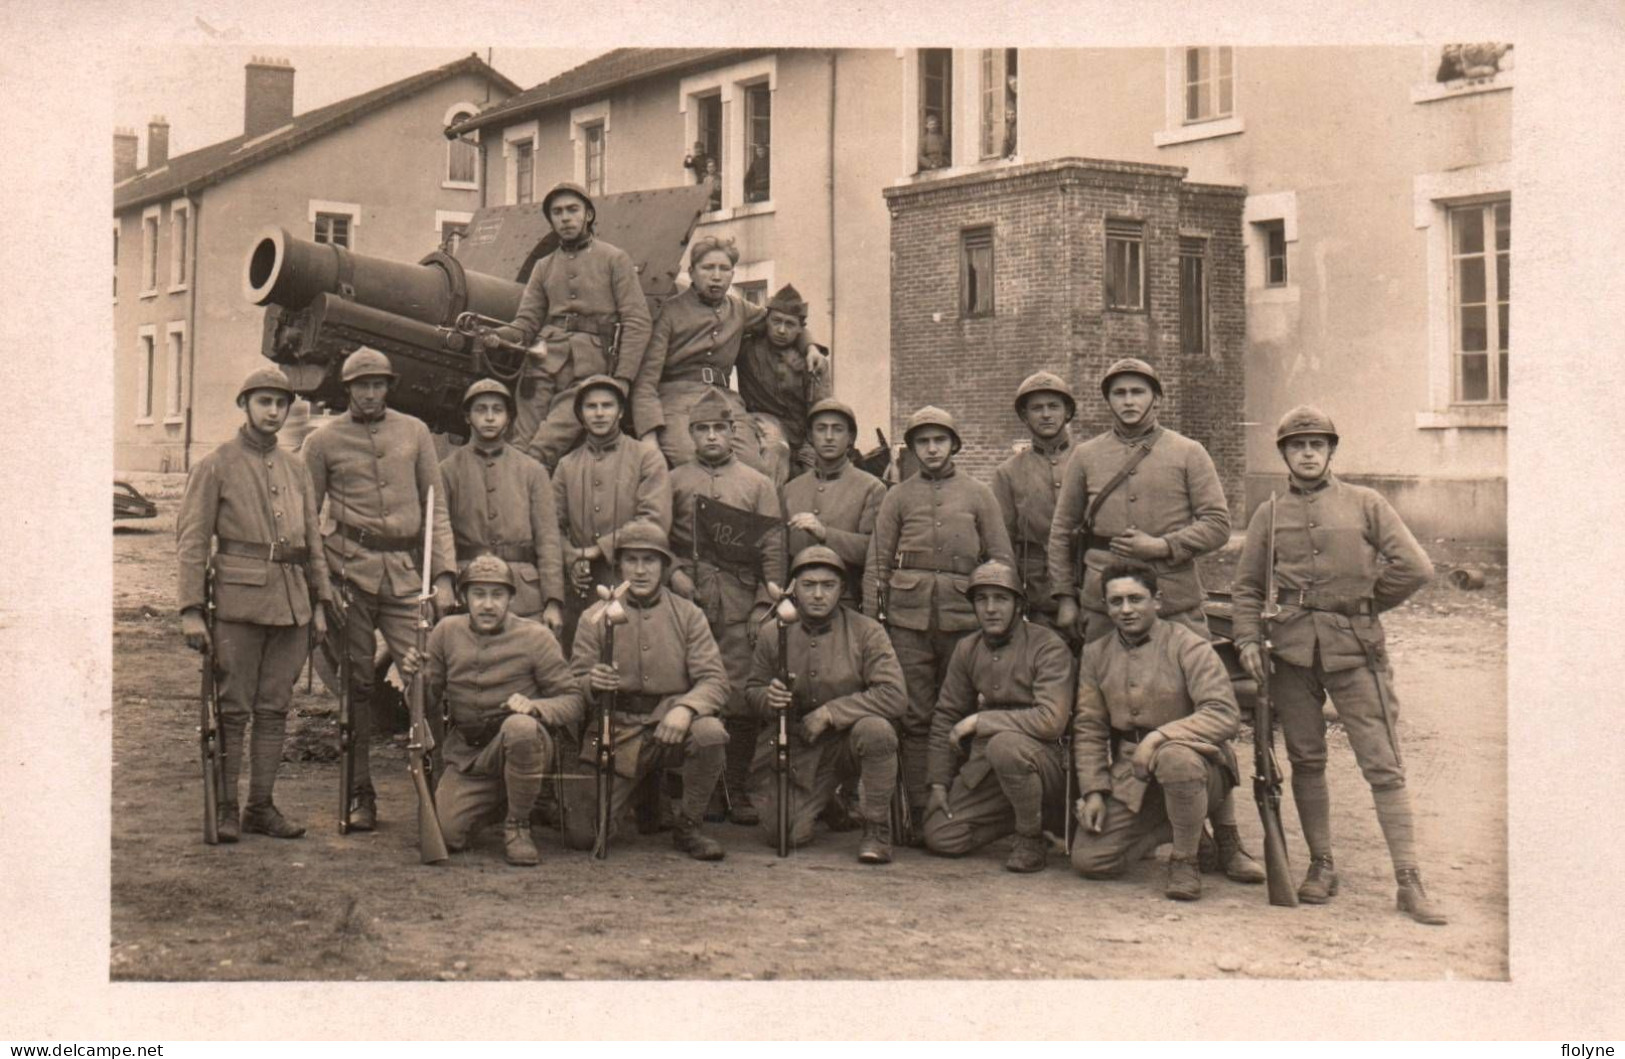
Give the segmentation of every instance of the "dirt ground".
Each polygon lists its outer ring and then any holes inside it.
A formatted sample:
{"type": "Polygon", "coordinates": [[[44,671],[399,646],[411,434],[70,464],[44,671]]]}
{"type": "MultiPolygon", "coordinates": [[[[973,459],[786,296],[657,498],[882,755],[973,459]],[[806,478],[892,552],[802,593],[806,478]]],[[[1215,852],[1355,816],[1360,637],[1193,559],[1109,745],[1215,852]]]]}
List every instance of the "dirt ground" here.
{"type": "MultiPolygon", "coordinates": [[[[499,834],[486,831],[473,849],[436,868],[418,864],[411,789],[401,744],[386,737],[372,747],[382,821],[378,832],[341,837],[336,831],[337,763],[294,748],[280,775],[276,801],[311,830],[297,842],[247,835],[238,846],[204,846],[196,737],[198,656],[184,648],[174,610],[173,523],[181,482],[152,475],[137,484],[160,505],[159,518],[116,527],[110,975],[114,980],[867,979],[1093,978],[1504,979],[1508,976],[1506,817],[1506,570],[1501,557],[1428,542],[1441,570],[1468,561],[1486,574],[1485,589],[1465,592],[1442,578],[1385,618],[1397,672],[1405,756],[1419,820],[1425,879],[1453,916],[1448,927],[1419,926],[1395,911],[1391,870],[1366,789],[1339,728],[1333,726],[1330,778],[1343,891],[1329,906],[1272,909],[1260,888],[1205,875],[1202,901],[1179,905],[1161,897],[1162,865],[1147,859],[1116,883],[1082,881],[1059,855],[1037,876],[1014,876],[1002,870],[1007,840],[957,861],[899,847],[894,865],[877,868],[855,862],[858,833],[819,834],[814,845],[780,861],[751,828],[710,824],[729,852],[719,865],[687,861],[664,834],[623,838],[604,863],[565,849],[556,834],[538,834],[544,864],[528,871],[503,864],[499,834]]],[[[300,748],[332,744],[334,701],[317,681],[314,696],[299,683],[291,727],[300,748]]],[[[1260,831],[1248,788],[1240,789],[1238,807],[1244,840],[1257,853],[1260,831]]],[[[1296,873],[1307,858],[1288,793],[1284,815],[1296,873]]],[[[1233,553],[1209,564],[1209,587],[1225,588],[1233,553]]],[[[1250,732],[1244,730],[1237,749],[1250,767],[1250,732]]]]}

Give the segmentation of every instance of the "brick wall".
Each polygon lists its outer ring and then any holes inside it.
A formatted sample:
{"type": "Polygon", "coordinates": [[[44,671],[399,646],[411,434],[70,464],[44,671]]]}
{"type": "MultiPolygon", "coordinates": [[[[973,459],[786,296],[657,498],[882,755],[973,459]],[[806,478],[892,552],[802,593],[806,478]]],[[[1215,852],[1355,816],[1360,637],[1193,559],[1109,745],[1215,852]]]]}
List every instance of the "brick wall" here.
{"type": "Polygon", "coordinates": [[[1098,376],[1111,361],[1127,355],[1148,359],[1165,377],[1162,421],[1210,446],[1233,507],[1241,504],[1244,465],[1241,432],[1243,325],[1242,189],[1186,185],[1180,167],[1064,159],[917,183],[885,191],[891,213],[892,425],[897,432],[913,410],[928,402],[947,408],[960,422],[965,448],[957,463],[984,481],[1026,433],[1013,411],[1013,392],[1027,374],[1045,368],[1066,378],[1081,398],[1074,434],[1081,439],[1108,428],[1110,416],[1098,394],[1098,376]],[[1104,305],[1105,224],[1107,217],[1143,220],[1148,305],[1143,312],[1108,311],[1104,305]],[[1180,354],[1178,246],[1180,235],[1206,235],[1211,337],[1206,355],[1180,354]],[[994,314],[969,319],[961,314],[961,232],[983,225],[994,230],[994,314]]]}

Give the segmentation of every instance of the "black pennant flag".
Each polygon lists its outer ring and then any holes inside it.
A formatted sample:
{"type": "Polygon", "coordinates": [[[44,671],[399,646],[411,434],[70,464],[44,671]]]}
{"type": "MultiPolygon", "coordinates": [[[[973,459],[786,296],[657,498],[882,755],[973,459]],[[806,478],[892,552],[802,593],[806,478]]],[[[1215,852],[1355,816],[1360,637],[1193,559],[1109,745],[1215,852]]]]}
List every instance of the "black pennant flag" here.
{"type": "Polygon", "coordinates": [[[739,508],[704,496],[696,497],[694,536],[697,558],[733,572],[753,577],[760,575],[762,557],[766,536],[782,527],[777,519],[739,508]]]}

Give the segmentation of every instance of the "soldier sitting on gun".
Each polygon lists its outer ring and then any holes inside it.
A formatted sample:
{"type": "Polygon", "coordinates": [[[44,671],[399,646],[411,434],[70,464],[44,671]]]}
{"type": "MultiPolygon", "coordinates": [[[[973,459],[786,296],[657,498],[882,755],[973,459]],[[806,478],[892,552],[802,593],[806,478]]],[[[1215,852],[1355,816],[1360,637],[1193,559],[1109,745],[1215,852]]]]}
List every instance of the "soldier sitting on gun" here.
{"type": "Polygon", "coordinates": [[[1196,857],[1207,812],[1237,785],[1239,772],[1229,741],[1239,730],[1239,710],[1226,669],[1207,639],[1184,624],[1160,618],[1161,597],[1156,572],[1137,562],[1111,563],[1100,576],[1103,603],[1116,631],[1087,645],[1081,654],[1073,726],[1074,765],[1080,796],[1075,808],[1080,822],[1071,861],[1085,878],[1114,879],[1161,842],[1172,841],[1165,893],[1170,900],[1198,900],[1202,890],[1196,857]]]}
{"type": "Polygon", "coordinates": [[[925,847],[933,853],[954,856],[967,854],[1013,831],[1016,837],[1005,867],[1014,872],[1037,872],[1047,864],[1047,846],[1042,834],[1046,821],[1057,831],[1064,825],[1064,757],[1059,740],[1065,731],[1073,690],[1073,666],[1069,651],[1059,634],[1022,619],[1023,590],[1019,574],[1005,563],[989,562],[973,571],[967,591],[980,628],[958,642],[950,661],[931,720],[929,752],[930,797],[924,828],[925,847]]]}
{"type": "MultiPolygon", "coordinates": [[[[727,674],[704,614],[693,604],[667,590],[662,583],[675,560],[663,530],[651,523],[635,523],[619,532],[615,560],[628,589],[621,599],[630,620],[615,633],[613,664],[599,662],[604,601],[587,610],[578,625],[571,668],[581,692],[596,700],[612,695],[615,733],[611,833],[641,779],[663,768],[681,768],[684,792],[675,814],[674,845],[697,860],[721,860],[726,853],[720,843],[703,833],[704,810],[723,768],[728,734],[718,716],[729,695],[727,674]]],[[[565,787],[567,842],[576,849],[591,849],[596,841],[593,785],[577,781],[565,787]]],[[[589,742],[584,742],[580,759],[589,766],[596,756],[589,742]]]]}
{"type": "Polygon", "coordinates": [[[437,813],[448,850],[463,850],[479,824],[504,815],[505,860],[515,866],[535,866],[540,859],[531,834],[531,815],[559,740],[569,747],[584,715],[583,698],[555,637],[544,625],[510,612],[516,586],[510,565],[497,556],[483,555],[467,563],[458,582],[468,612],[444,618],[429,635],[426,659],[413,647],[398,665],[407,679],[424,670],[429,710],[441,702],[452,727],[443,745],[444,769],[435,791],[437,813]]]}
{"type": "Polygon", "coordinates": [[[787,688],[777,676],[781,663],[776,635],[759,636],[745,695],[765,726],[752,768],[753,786],[765,806],[763,821],[769,844],[778,842],[776,793],[771,769],[776,735],[775,711],[790,709],[792,800],[790,816],[791,845],[801,846],[811,842],[814,822],[831,799],[837,783],[860,781],[864,834],[858,853],[859,862],[885,864],[892,860],[889,808],[897,782],[897,738],[893,724],[906,711],[907,699],[901,668],[886,633],[879,623],[841,604],[846,572],[844,560],[828,547],[814,546],[802,550],[791,564],[792,585],[800,620],[787,630],[788,668],[794,688],[787,688]]]}

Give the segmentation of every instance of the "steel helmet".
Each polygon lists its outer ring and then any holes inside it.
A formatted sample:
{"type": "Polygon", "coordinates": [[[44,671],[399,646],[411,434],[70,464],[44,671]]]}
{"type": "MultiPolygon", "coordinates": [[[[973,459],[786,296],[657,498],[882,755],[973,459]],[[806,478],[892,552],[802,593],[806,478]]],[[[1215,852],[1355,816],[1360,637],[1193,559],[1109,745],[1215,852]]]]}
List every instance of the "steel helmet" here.
{"type": "Polygon", "coordinates": [[[977,589],[984,587],[999,587],[1007,590],[1024,600],[1026,593],[1020,577],[1014,569],[1005,563],[995,560],[983,563],[973,570],[964,593],[967,598],[973,598],[977,589]]]}
{"type": "Polygon", "coordinates": [[[1300,405],[1287,412],[1279,422],[1277,430],[1277,446],[1293,436],[1317,434],[1329,436],[1334,445],[1339,441],[1339,436],[1331,418],[1317,408],[1309,405],[1300,405]]]}
{"type": "Polygon", "coordinates": [[[1101,378],[1100,387],[1103,397],[1108,394],[1111,382],[1115,376],[1123,374],[1137,374],[1146,377],[1150,382],[1155,393],[1160,398],[1163,394],[1162,382],[1158,373],[1150,364],[1141,359],[1129,357],[1120,359],[1111,364],[1101,378]]]}
{"type": "Polygon", "coordinates": [[[936,426],[947,430],[953,439],[952,452],[957,453],[962,447],[962,441],[953,416],[945,410],[928,404],[918,410],[910,416],[904,434],[905,445],[911,444],[912,437],[916,430],[928,426],[936,426]]]}
{"type": "Polygon", "coordinates": [[[573,182],[561,182],[550,189],[543,198],[541,204],[544,215],[549,215],[552,200],[557,196],[563,194],[571,194],[582,200],[589,212],[596,214],[595,204],[584,187],[573,182]]]}
{"type": "Polygon", "coordinates": [[[850,406],[834,398],[826,398],[817,402],[808,410],[807,423],[809,427],[816,416],[826,413],[837,414],[845,418],[855,440],[857,435],[857,424],[854,412],[850,406]]]}
{"type": "Polygon", "coordinates": [[[824,545],[813,545],[803,549],[796,554],[789,570],[790,577],[794,579],[804,569],[811,567],[827,567],[835,570],[844,577],[848,571],[844,561],[834,550],[824,545]]]}
{"type": "Polygon", "coordinates": [[[240,406],[244,404],[249,393],[261,389],[277,390],[287,394],[290,404],[296,399],[296,395],[287,376],[279,369],[272,367],[262,367],[251,372],[244,380],[236,396],[236,401],[240,406]]]}
{"type": "Polygon", "coordinates": [[[1027,377],[1019,386],[1015,400],[1015,409],[1019,417],[1022,413],[1024,400],[1035,393],[1049,392],[1057,394],[1064,400],[1069,418],[1076,417],[1076,403],[1075,396],[1062,378],[1048,371],[1039,371],[1027,377]]]}
{"type": "Polygon", "coordinates": [[[624,552],[631,550],[648,550],[657,552],[664,557],[668,566],[675,565],[676,558],[670,547],[667,534],[659,525],[649,520],[644,519],[631,522],[615,535],[615,557],[617,562],[624,552]]]}
{"type": "Polygon", "coordinates": [[[574,414],[579,423],[582,419],[582,407],[589,391],[600,389],[613,391],[617,395],[624,412],[628,397],[628,386],[623,380],[604,374],[598,374],[589,377],[581,383],[573,399],[574,414]]]}
{"type": "Polygon", "coordinates": [[[468,417],[470,405],[476,397],[485,394],[496,394],[502,397],[506,406],[511,421],[517,414],[515,401],[508,387],[496,379],[486,378],[477,381],[470,385],[464,394],[460,406],[464,416],[468,417]]]}
{"type": "Polygon", "coordinates": [[[346,384],[366,376],[384,376],[396,381],[398,376],[386,354],[370,347],[362,346],[350,354],[343,363],[341,374],[341,381],[346,384]]]}
{"type": "Polygon", "coordinates": [[[458,576],[458,589],[462,590],[472,583],[482,583],[506,586],[511,592],[515,590],[515,583],[509,564],[498,556],[490,554],[481,554],[472,559],[458,576]]]}

